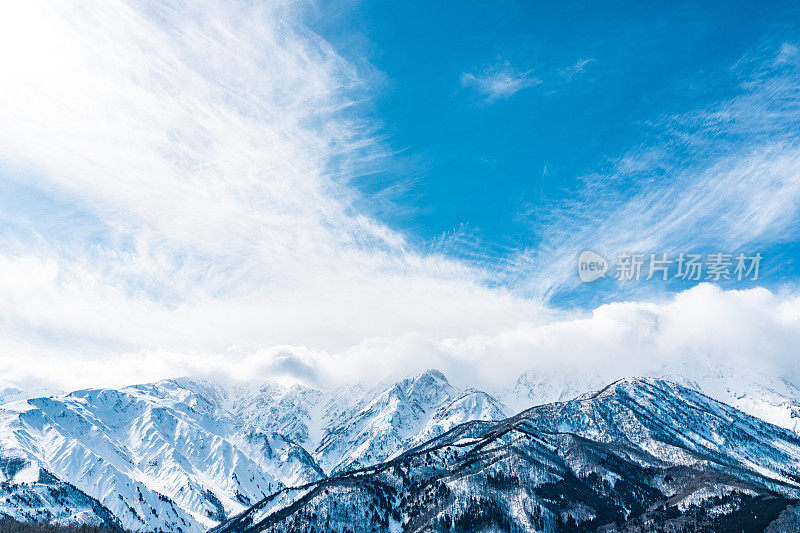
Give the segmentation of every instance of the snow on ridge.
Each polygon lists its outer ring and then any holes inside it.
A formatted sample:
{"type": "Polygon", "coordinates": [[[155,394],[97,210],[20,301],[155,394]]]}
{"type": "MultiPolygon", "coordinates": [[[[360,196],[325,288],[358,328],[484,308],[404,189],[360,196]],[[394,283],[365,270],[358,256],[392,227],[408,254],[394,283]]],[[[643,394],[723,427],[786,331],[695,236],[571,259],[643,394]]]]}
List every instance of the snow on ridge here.
{"type": "Polygon", "coordinates": [[[83,389],[54,397],[23,400],[0,407],[0,458],[20,458],[70,483],[108,508],[126,528],[136,531],[155,528],[168,531],[205,529],[242,510],[281,487],[306,483],[326,474],[316,463],[324,457],[319,448],[321,441],[330,442],[341,457],[358,449],[372,450],[366,455],[352,457],[361,463],[378,462],[399,451],[425,429],[431,434],[430,424],[444,423],[446,428],[476,416],[501,416],[499,409],[477,409],[473,402],[470,412],[452,413],[451,402],[471,396],[449,384],[442,373],[430,370],[381,390],[352,387],[327,393],[301,386],[287,387],[268,381],[254,387],[231,387],[188,378],[178,378],[114,389],[83,389]],[[340,425],[347,417],[359,413],[362,424],[377,427],[383,422],[385,431],[369,436],[340,425]],[[452,420],[430,419],[437,413],[452,420]]]}
{"type": "MultiPolygon", "coordinates": [[[[462,423],[475,420],[499,420],[536,404],[590,397],[599,391],[624,390],[640,399],[657,397],[659,387],[674,387],[690,405],[707,401],[689,389],[699,389],[709,396],[785,428],[797,431],[795,411],[800,403],[800,389],[785,381],[754,375],[749,381],[742,372],[719,368],[704,373],[692,370],[692,379],[664,368],[643,379],[626,379],[609,386],[592,376],[547,374],[534,371],[523,373],[512,387],[490,394],[477,389],[455,387],[436,369],[370,387],[354,385],[327,391],[266,381],[256,386],[221,384],[183,377],[116,389],[85,389],[55,396],[20,400],[0,406],[0,460],[22,459],[61,480],[69,482],[103,504],[129,529],[138,530],[155,527],[168,531],[210,527],[282,487],[299,485],[329,474],[381,462],[440,435],[462,423]],[[676,384],[668,385],[654,379],[666,376],[676,384]]],[[[726,444],[694,428],[688,434],[674,436],[712,449],[726,444]]],[[[756,451],[742,447],[737,453],[742,463],[757,469],[756,451]]],[[[721,425],[729,414],[722,408],[715,411],[721,425]]],[[[655,454],[678,452],[660,448],[651,450],[655,454]]],[[[781,461],[779,445],[772,453],[781,461]]]]}

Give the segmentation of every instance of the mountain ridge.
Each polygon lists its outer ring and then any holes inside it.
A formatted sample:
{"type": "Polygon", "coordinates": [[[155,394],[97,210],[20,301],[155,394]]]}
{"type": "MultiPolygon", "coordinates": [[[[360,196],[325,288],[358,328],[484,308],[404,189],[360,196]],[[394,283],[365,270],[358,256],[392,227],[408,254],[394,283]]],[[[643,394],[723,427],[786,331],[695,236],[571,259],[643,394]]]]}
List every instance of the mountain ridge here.
{"type": "Polygon", "coordinates": [[[298,488],[284,489],[212,531],[241,533],[348,529],[352,531],[384,530],[435,531],[461,530],[467,526],[528,530],[619,530],[619,524],[650,526],[682,521],[706,528],[759,515],[754,509],[770,509],[767,526],[787,511],[793,513],[800,497],[800,477],[789,478],[780,467],[790,462],[795,474],[800,464],[800,439],[793,433],[757,419],[678,384],[652,379],[619,380],[585,398],[533,407],[500,422],[466,423],[385,463],[339,475],[298,488]],[[723,426],[715,426],[708,435],[678,440],[659,429],[664,425],[655,417],[647,417],[638,407],[654,404],[655,397],[674,418],[681,417],[677,407],[697,409],[702,420],[725,416],[760,436],[751,442],[729,441],[723,426]],[[602,419],[610,407],[639,421],[649,432],[648,438],[636,439],[642,427],[624,426],[624,431],[599,433],[606,441],[596,439],[583,421],[602,419]],[[744,457],[736,451],[758,443],[760,453],[744,457]],[[708,437],[721,438],[714,454],[709,454],[708,437]],[[353,524],[347,513],[363,513],[362,524],[353,524]],[[699,511],[704,505],[718,513],[710,517],[699,511]],[[771,460],[784,452],[780,462],[771,460]],[[734,506],[727,512],[722,512],[725,505],[734,506]],[[478,501],[469,494],[480,494],[478,501]]]}
{"type": "MultiPolygon", "coordinates": [[[[57,483],[72,483],[85,497],[94,498],[129,530],[201,531],[219,524],[284,487],[302,486],[357,469],[386,462],[437,440],[463,425],[468,432],[485,430],[487,422],[509,419],[510,411],[505,402],[518,401],[521,396],[507,390],[493,395],[474,388],[454,386],[439,370],[432,369],[395,381],[385,381],[370,388],[357,385],[326,392],[298,385],[288,387],[269,381],[256,386],[223,386],[209,381],[178,378],[117,389],[86,389],[51,397],[19,400],[0,406],[0,460],[24,461],[26,468],[44,472],[54,491],[57,483]]],[[[578,378],[562,387],[557,378],[540,376],[541,394],[566,398],[589,381],[578,378]]],[[[598,402],[606,391],[625,383],[624,379],[559,402],[574,405],[591,398],[598,402]]],[[[17,473],[0,478],[8,495],[35,479],[17,473]]],[[[32,515],[22,506],[3,506],[0,492],[0,512],[27,519],[32,515]]],[[[753,405],[764,385],[757,383],[748,390],[753,405]]],[[[764,400],[765,410],[769,401],[798,401],[778,393],[764,400]]],[[[534,382],[530,374],[520,376],[515,385],[529,387],[534,382]]],[[[533,406],[541,412],[558,404],[533,406]]],[[[646,383],[649,378],[636,378],[635,383],[646,383]]],[[[596,435],[587,436],[606,446],[596,435]]],[[[573,423],[581,422],[579,410],[573,423]]],[[[80,521],[77,515],[64,520],[80,521]]],[[[610,434],[619,428],[607,427],[610,434]]]]}

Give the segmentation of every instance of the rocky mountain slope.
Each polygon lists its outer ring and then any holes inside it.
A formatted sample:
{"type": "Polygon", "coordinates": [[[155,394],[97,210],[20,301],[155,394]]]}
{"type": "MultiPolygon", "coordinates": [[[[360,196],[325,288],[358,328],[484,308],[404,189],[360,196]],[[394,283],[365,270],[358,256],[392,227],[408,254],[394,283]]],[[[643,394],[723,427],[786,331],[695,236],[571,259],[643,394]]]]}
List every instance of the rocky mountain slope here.
{"type": "Polygon", "coordinates": [[[0,471],[0,512],[19,519],[106,524],[109,516],[131,531],[203,531],[279,489],[320,479],[332,471],[381,461],[467,420],[502,418],[501,405],[484,393],[457,389],[435,370],[390,385],[384,390],[363,390],[357,387],[326,393],[297,385],[287,388],[270,382],[258,387],[226,387],[202,381],[179,379],[118,389],[89,389],[58,396],[13,401],[0,408],[0,463],[17,465],[0,471]],[[43,495],[61,491],[64,483],[72,484],[71,498],[83,504],[36,497],[28,504],[21,494],[32,494],[31,483],[38,484],[43,495]]]}
{"type": "MultiPolygon", "coordinates": [[[[367,387],[355,385],[325,392],[300,385],[287,387],[268,381],[257,386],[233,386],[183,378],[117,389],[91,389],[46,397],[31,397],[17,390],[0,409],[0,513],[23,520],[118,525],[134,531],[205,531],[278,491],[282,502],[288,501],[284,488],[308,485],[324,478],[386,462],[471,421],[499,421],[516,412],[514,406],[528,407],[557,400],[568,406],[577,395],[585,401],[604,385],[591,377],[524,373],[512,387],[491,394],[451,384],[441,372],[432,369],[414,376],[367,387]]],[[[746,378],[726,368],[694,373],[692,381],[679,375],[672,378],[691,389],[708,390],[718,399],[787,428],[795,429],[800,391],[790,383],[750,373],[746,378]]],[[[560,410],[541,407],[537,425],[554,435],[564,431],[603,446],[641,446],[634,439],[647,426],[610,408],[603,413],[560,410]],[[616,442],[625,434],[630,441],[616,442]]],[[[711,444],[720,435],[745,447],[713,460],[741,459],[745,472],[762,468],[762,463],[746,462],[762,453],[745,448],[753,428],[729,436],[720,427],[707,435],[698,429],[704,421],[672,419],[653,442],[662,442],[673,431],[672,451],[680,439],[701,436],[711,444]]],[[[791,483],[792,457],[775,455],[769,469],[784,468],[791,483]]],[[[701,401],[681,393],[674,405],[701,401]]],[[[648,448],[646,452],[661,461],[671,461],[648,448]]],[[[714,454],[698,449],[691,453],[714,454]]]]}
{"type": "Polygon", "coordinates": [[[767,423],[675,383],[651,379],[631,379],[618,382],[579,399],[535,407],[500,422],[466,422],[390,461],[270,495],[246,512],[218,527],[214,532],[345,531],[663,531],[688,529],[709,531],[762,531],[771,527],[790,532],[800,499],[800,439],[792,432],[767,423]]]}

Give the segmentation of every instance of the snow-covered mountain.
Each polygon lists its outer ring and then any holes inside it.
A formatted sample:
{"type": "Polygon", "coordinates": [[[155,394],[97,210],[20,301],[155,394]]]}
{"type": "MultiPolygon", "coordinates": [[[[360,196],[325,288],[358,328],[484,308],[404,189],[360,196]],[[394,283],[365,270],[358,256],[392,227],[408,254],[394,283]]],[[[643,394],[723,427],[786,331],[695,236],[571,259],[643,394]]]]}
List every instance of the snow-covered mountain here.
{"type": "MultiPolygon", "coordinates": [[[[683,360],[653,369],[641,376],[669,380],[699,391],[717,400],[732,406],[746,413],[800,434],[800,387],[786,380],[746,368],[736,368],[701,359],[690,362],[683,360]]],[[[512,385],[493,393],[506,405],[509,412],[519,412],[531,406],[569,400],[604,387],[608,382],[626,377],[622,375],[607,379],[588,372],[579,374],[549,371],[531,370],[524,372],[512,385]]]]}
{"type": "Polygon", "coordinates": [[[468,422],[387,462],[273,494],[216,529],[215,533],[246,533],[304,531],[496,531],[797,531],[800,505],[800,439],[796,434],[755,418],[676,383],[652,379],[626,379],[579,399],[536,407],[500,422],[468,422]]]}
{"type": "Polygon", "coordinates": [[[176,380],[115,390],[103,389],[84,390],[53,398],[38,398],[6,404],[0,411],[0,456],[26,464],[15,472],[8,472],[2,481],[13,486],[32,479],[36,470],[40,482],[49,479],[68,482],[84,494],[95,499],[126,527],[133,530],[200,531],[243,509],[286,483],[293,484],[317,479],[321,474],[312,458],[303,448],[280,435],[263,433],[249,428],[217,404],[208,389],[188,380],[176,380]]]}
{"type": "MultiPolygon", "coordinates": [[[[116,389],[88,389],[65,394],[12,401],[0,407],[0,512],[20,519],[119,525],[131,530],[204,531],[277,492],[281,501],[291,500],[282,489],[314,483],[326,477],[386,462],[413,448],[422,446],[471,421],[500,421],[524,408],[556,401],[561,405],[588,405],[606,396],[608,389],[595,377],[526,372],[511,386],[492,395],[478,390],[454,386],[440,371],[428,370],[417,375],[368,387],[354,385],[325,392],[300,385],[286,387],[270,381],[256,386],[234,386],[183,378],[116,389]]],[[[719,368],[707,372],[693,371],[692,379],[672,374],[672,381],[690,387],[649,393],[643,385],[636,390],[640,403],[651,396],[665,396],[671,409],[711,408],[687,393],[675,391],[704,390],[718,400],[783,427],[796,430],[799,389],[786,381],[719,368]]],[[[634,437],[646,429],[640,425],[629,430],[609,424],[608,420],[621,423],[623,411],[608,411],[595,421],[586,413],[540,408],[548,417],[527,415],[548,432],[568,432],[589,438],[598,445],[621,445],[613,439],[625,435],[624,446],[641,446],[634,437]]],[[[754,430],[749,425],[740,439],[716,427],[709,435],[696,428],[707,420],[668,419],[677,440],[701,437],[708,448],[722,435],[728,443],[740,443],[736,468],[754,472],[764,467],[760,449],[747,451],[747,438],[754,430]]],[[[792,457],[770,452],[776,459],[769,469],[788,468],[785,483],[794,479],[792,457]]],[[[659,461],[668,461],[653,449],[644,450],[659,461]]],[[[654,410],[660,405],[642,405],[641,409],[654,410]]],[[[601,412],[598,403],[590,412],[601,412]]]]}
{"type": "Polygon", "coordinates": [[[16,387],[8,387],[0,389],[0,405],[11,402],[30,398],[59,395],[62,391],[46,388],[38,388],[23,390],[16,387]]]}
{"type": "Polygon", "coordinates": [[[2,492],[3,496],[0,500],[0,516],[12,516],[23,522],[43,522],[62,525],[83,524],[115,530],[121,528],[121,524],[105,507],[70,484],[58,480],[34,463],[12,457],[0,459],[0,474],[2,478],[2,492]]]}
{"type": "Polygon", "coordinates": [[[450,384],[440,371],[430,370],[411,378],[405,379],[371,397],[367,395],[351,408],[342,411],[332,418],[314,455],[328,472],[339,472],[376,463],[396,455],[414,445],[438,436],[458,424],[471,420],[496,420],[504,417],[504,408],[499,402],[487,394],[476,390],[461,390],[450,384]]]}
{"type": "Polygon", "coordinates": [[[683,367],[680,374],[676,371],[660,374],[666,379],[670,379],[691,388],[702,391],[712,397],[758,418],[800,434],[800,387],[784,379],[770,376],[760,372],[720,365],[716,365],[706,370],[698,368],[694,371],[683,367]]]}
{"type": "MultiPolygon", "coordinates": [[[[429,371],[393,384],[385,390],[353,387],[326,393],[298,385],[285,387],[269,382],[257,387],[232,387],[184,378],[118,389],[88,389],[65,395],[13,401],[0,408],[0,460],[24,465],[2,472],[7,498],[26,483],[35,482],[52,489],[67,481],[88,501],[95,500],[128,530],[203,531],[281,488],[315,481],[334,470],[379,462],[467,420],[503,418],[502,407],[486,393],[456,389],[439,372],[429,371]]],[[[23,519],[32,519],[24,505],[0,506],[0,512],[23,519]]],[[[102,512],[88,521],[88,511],[72,517],[74,521],[103,522],[102,512]]],[[[59,511],[53,506],[53,517],[75,507],[65,505],[59,511]]]]}

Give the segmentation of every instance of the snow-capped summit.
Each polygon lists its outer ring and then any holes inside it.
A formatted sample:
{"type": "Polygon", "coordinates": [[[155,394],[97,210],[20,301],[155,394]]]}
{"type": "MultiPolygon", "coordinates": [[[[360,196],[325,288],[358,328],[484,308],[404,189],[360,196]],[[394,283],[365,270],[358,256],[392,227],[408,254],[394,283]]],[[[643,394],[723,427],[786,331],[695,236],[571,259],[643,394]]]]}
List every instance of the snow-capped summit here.
{"type": "Polygon", "coordinates": [[[319,439],[317,424],[319,405],[325,396],[321,391],[298,385],[285,387],[273,382],[267,382],[258,387],[240,394],[232,406],[232,411],[249,427],[267,433],[278,433],[302,445],[311,445],[319,439]]]}
{"type": "Polygon", "coordinates": [[[443,374],[437,370],[428,370],[412,377],[402,380],[375,394],[372,398],[368,396],[333,420],[314,454],[322,466],[330,471],[342,471],[376,463],[396,455],[411,446],[440,434],[461,422],[478,419],[491,420],[502,418],[504,407],[487,394],[479,391],[463,391],[451,385],[443,374]]]}
{"type": "MultiPolygon", "coordinates": [[[[33,398],[10,403],[0,408],[0,464],[21,465],[6,469],[2,480],[12,485],[9,491],[20,494],[20,483],[38,483],[48,491],[65,482],[74,485],[75,500],[97,503],[81,506],[82,523],[105,523],[92,508],[104,509],[129,530],[199,531],[215,524],[282,487],[306,483],[321,478],[333,470],[379,462],[467,420],[502,418],[502,406],[480,391],[463,391],[451,385],[442,373],[434,370],[379,388],[348,387],[327,393],[298,385],[287,387],[269,381],[255,387],[221,385],[202,380],[179,378],[115,389],[87,389],[49,398],[33,398]]],[[[0,512],[25,519],[34,516],[21,498],[0,500],[0,512]]],[[[66,504],[52,516],[68,514],[66,504]]]]}
{"type": "Polygon", "coordinates": [[[697,391],[669,381],[652,378],[626,378],[617,381],[598,391],[569,402],[559,402],[532,408],[524,413],[531,425],[541,431],[574,433],[604,443],[642,448],[655,457],[666,461],[682,463],[695,461],[688,453],[717,460],[731,466],[766,474],[775,482],[796,483],[788,473],[800,471],[800,437],[793,433],[746,414],[697,391]]]}
{"type": "Polygon", "coordinates": [[[748,368],[735,368],[725,365],[718,364],[704,367],[685,367],[660,374],[660,377],[680,383],[687,387],[702,391],[709,396],[768,422],[800,434],[800,387],[782,378],[774,377],[748,368]]]}
{"type": "Polygon", "coordinates": [[[755,418],[676,383],[650,378],[623,379],[579,398],[535,407],[501,421],[465,423],[387,462],[272,495],[218,528],[215,533],[273,533],[306,530],[339,530],[350,527],[355,516],[360,530],[453,531],[491,530],[510,531],[740,531],[795,531],[797,503],[800,492],[800,439],[793,433],[755,418]]]}
{"type": "MultiPolygon", "coordinates": [[[[54,479],[70,483],[110,511],[124,527],[134,530],[194,531],[205,528],[244,508],[286,483],[294,484],[318,478],[320,473],[313,460],[304,450],[289,440],[252,430],[243,425],[208,394],[212,390],[200,383],[188,380],[169,380],[153,384],[114,389],[88,389],[53,398],[35,398],[5,405],[0,416],[0,457],[16,459],[45,472],[54,479]]],[[[0,511],[15,516],[14,509],[0,503],[0,511]]]]}
{"type": "MultiPolygon", "coordinates": [[[[800,434],[800,387],[784,379],[773,377],[749,368],[741,367],[737,368],[715,363],[707,359],[699,358],[692,361],[681,360],[652,369],[641,376],[671,381],[699,391],[717,400],[740,409],[746,413],[800,434]]],[[[513,412],[524,410],[531,406],[555,402],[565,402],[600,389],[621,375],[609,380],[588,372],[571,373],[532,369],[522,373],[513,385],[497,392],[496,396],[513,412]]]]}
{"type": "MultiPolygon", "coordinates": [[[[687,466],[701,456],[743,471],[769,473],[771,483],[793,483],[798,467],[796,435],[736,410],[736,408],[791,430],[800,395],[794,384],[750,373],[751,381],[731,370],[718,368],[711,372],[693,372],[693,381],[674,373],[671,381],[652,378],[623,379],[607,385],[595,377],[527,372],[501,394],[504,402],[480,390],[454,386],[440,371],[432,370],[370,387],[355,385],[327,391],[266,381],[256,386],[217,384],[209,381],[181,378],[115,389],[85,389],[66,394],[13,401],[0,407],[0,512],[25,520],[76,522],[123,527],[132,530],[203,531],[286,487],[299,486],[351,470],[385,463],[410,450],[424,449],[464,427],[458,446],[466,445],[497,421],[522,410],[529,427],[554,434],[580,435],[604,446],[635,447],[652,459],[687,466]]],[[[750,474],[736,474],[750,483],[750,474]]]]}

